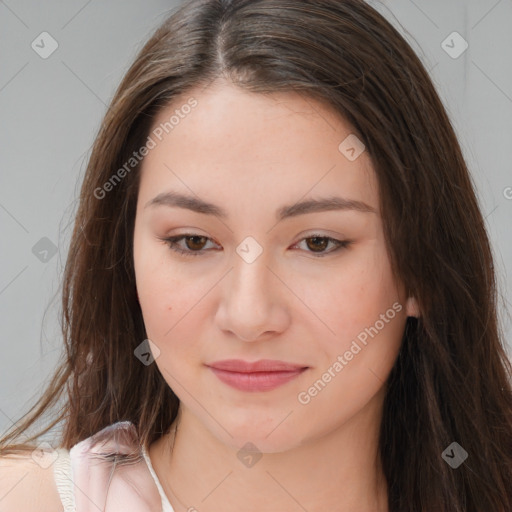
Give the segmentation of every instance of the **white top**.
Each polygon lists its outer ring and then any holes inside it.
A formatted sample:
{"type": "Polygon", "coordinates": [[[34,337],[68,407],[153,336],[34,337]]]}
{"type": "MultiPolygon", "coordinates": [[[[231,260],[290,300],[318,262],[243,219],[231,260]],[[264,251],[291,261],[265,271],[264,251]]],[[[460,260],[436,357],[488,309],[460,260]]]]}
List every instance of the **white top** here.
{"type": "Polygon", "coordinates": [[[174,510],[168,499],[156,474],[154,470],[150,459],[144,447],[142,447],[142,452],[147,464],[151,474],[154,480],[157,487],[162,500],[162,512],[174,512],[174,510]]]}
{"type": "MultiPolygon", "coordinates": [[[[54,466],[54,475],[57,488],[65,512],[76,512],[73,484],[73,477],[69,454],[69,450],[57,448],[58,457],[55,461],[54,466]]],[[[162,486],[154,470],[149,456],[143,446],[142,451],[150,472],[154,480],[162,500],[162,512],[175,512],[163,490],[162,486]]]]}

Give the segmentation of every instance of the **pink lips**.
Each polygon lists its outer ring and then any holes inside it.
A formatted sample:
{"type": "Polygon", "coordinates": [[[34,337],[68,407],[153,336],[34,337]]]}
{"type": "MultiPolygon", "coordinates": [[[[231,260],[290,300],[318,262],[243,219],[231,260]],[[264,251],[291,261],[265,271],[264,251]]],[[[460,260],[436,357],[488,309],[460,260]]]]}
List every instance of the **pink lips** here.
{"type": "Polygon", "coordinates": [[[237,359],[218,361],[207,365],[221,381],[237,389],[244,391],[268,391],[276,388],[295,378],[308,368],[301,365],[292,364],[281,361],[265,359],[253,362],[249,362],[237,359]]]}

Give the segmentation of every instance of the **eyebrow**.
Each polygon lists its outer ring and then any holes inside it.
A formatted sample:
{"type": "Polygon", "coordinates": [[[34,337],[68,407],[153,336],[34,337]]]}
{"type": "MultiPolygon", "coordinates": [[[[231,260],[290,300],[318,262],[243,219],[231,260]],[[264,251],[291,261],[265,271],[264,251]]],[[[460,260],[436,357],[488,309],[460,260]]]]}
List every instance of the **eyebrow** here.
{"type": "MultiPolygon", "coordinates": [[[[276,213],[276,220],[279,221],[292,217],[305,214],[325,211],[340,210],[353,210],[366,213],[377,213],[375,209],[362,201],[332,196],[331,197],[315,199],[309,199],[279,208],[276,213]]],[[[222,219],[228,219],[228,212],[219,206],[203,200],[197,197],[174,192],[165,192],[158,195],[146,203],[144,208],[164,205],[170,207],[177,207],[191,210],[198,213],[210,215],[214,215],[222,219]]]]}

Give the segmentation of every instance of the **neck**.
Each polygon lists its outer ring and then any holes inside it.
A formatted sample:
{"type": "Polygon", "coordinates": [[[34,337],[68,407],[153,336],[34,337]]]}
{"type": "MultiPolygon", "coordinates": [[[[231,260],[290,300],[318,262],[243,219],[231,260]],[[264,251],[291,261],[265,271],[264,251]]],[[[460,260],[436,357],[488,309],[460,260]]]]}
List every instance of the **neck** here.
{"type": "Polygon", "coordinates": [[[346,512],[387,512],[387,487],[378,452],[378,440],[381,416],[382,396],[376,395],[366,407],[336,430],[319,437],[302,442],[293,449],[276,453],[263,453],[261,458],[248,468],[237,458],[238,450],[220,441],[191,413],[180,406],[180,412],[170,432],[151,445],[150,454],[156,472],[175,512],[214,512],[222,508],[223,512],[245,511],[250,512],[268,512],[278,510],[283,512],[336,510],[346,512]]]}

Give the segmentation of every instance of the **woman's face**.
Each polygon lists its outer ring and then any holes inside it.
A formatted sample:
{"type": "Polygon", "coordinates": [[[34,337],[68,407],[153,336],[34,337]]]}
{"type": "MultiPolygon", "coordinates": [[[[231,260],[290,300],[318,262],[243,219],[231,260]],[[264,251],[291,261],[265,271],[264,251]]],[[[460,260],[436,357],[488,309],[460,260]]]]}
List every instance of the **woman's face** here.
{"type": "Polygon", "coordinates": [[[154,124],[142,166],[134,235],[134,259],[138,294],[146,329],[161,373],[180,400],[181,412],[225,443],[238,448],[249,440],[266,452],[287,450],[334,431],[358,415],[375,415],[376,422],[386,380],[399,351],[406,318],[414,310],[392,277],[379,211],[377,183],[369,156],[348,125],[319,103],[295,93],[264,95],[250,93],[221,82],[204,90],[195,90],[160,113],[154,124]],[[297,366],[297,371],[265,372],[214,370],[209,364],[233,359],[246,361],[275,360],[297,366]],[[175,238],[173,247],[164,239],[175,238]]]}

